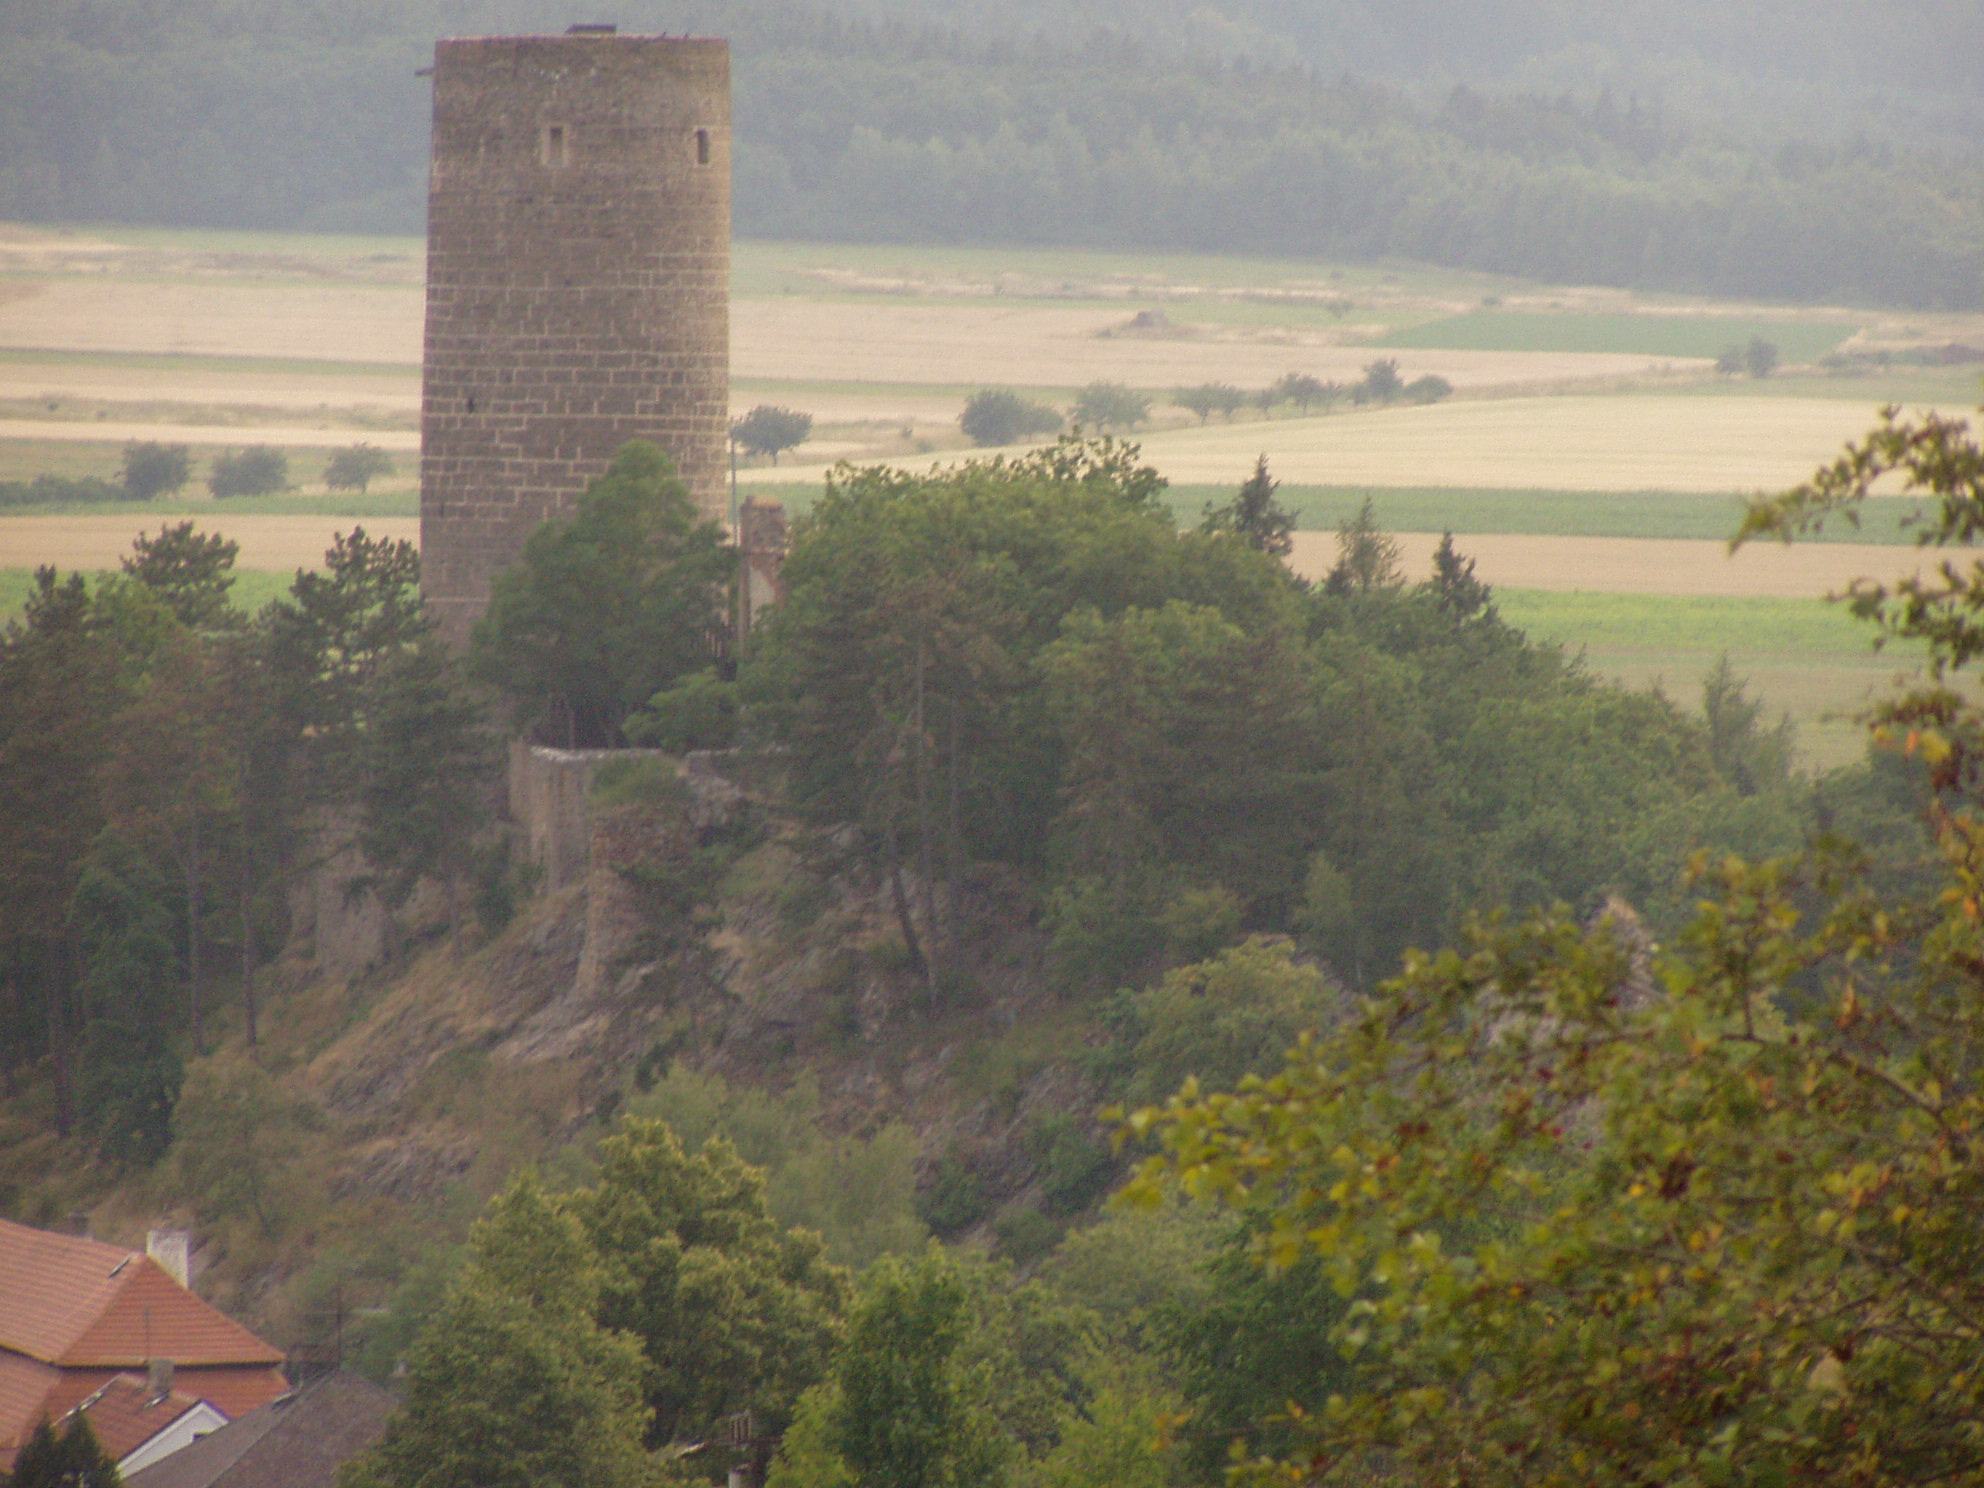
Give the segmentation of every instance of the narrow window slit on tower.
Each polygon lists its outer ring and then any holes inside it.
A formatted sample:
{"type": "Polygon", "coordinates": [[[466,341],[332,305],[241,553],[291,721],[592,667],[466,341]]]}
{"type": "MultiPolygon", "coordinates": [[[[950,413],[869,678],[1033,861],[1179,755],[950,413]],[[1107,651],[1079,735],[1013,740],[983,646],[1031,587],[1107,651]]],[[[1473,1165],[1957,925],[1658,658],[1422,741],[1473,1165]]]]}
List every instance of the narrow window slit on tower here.
{"type": "Polygon", "coordinates": [[[546,124],[543,129],[541,151],[543,164],[560,168],[567,163],[567,132],[564,124],[546,124]]]}
{"type": "Polygon", "coordinates": [[[696,163],[700,166],[707,166],[711,160],[711,146],[710,131],[706,128],[698,128],[695,132],[696,163]]]}

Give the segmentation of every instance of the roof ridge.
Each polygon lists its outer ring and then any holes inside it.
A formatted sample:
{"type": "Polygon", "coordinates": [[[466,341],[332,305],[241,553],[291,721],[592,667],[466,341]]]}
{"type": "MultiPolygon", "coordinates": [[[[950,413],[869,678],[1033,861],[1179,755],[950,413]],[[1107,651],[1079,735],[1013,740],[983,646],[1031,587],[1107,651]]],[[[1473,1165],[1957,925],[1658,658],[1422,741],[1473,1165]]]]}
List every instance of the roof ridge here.
{"type": "Polygon", "coordinates": [[[129,1284],[129,1274],[142,1269],[130,1266],[133,1260],[147,1260],[143,1252],[86,1237],[63,1235],[0,1219],[0,1251],[8,1252],[17,1263],[28,1263],[38,1270],[59,1269],[93,1279],[98,1285],[86,1291],[72,1291],[73,1301],[43,1295],[48,1314],[26,1321],[0,1304],[0,1347],[46,1363],[55,1363],[87,1335],[112,1300],[129,1284]]]}

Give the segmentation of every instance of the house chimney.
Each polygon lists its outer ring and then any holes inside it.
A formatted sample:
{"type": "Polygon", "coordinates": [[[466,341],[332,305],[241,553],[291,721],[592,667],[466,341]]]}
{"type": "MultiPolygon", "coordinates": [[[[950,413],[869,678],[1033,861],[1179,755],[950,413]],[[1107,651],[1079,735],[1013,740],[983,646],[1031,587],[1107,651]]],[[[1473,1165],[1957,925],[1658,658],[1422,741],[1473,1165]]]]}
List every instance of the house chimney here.
{"type": "Polygon", "coordinates": [[[170,1229],[152,1229],[147,1232],[146,1254],[182,1287],[190,1287],[190,1236],[187,1231],[170,1229]]]}
{"type": "Polygon", "coordinates": [[[170,1358],[152,1357],[147,1360],[147,1379],[149,1396],[153,1399],[160,1399],[172,1393],[174,1379],[174,1363],[170,1358]]]}
{"type": "Polygon", "coordinates": [[[66,1216],[59,1226],[59,1233],[78,1238],[91,1238],[91,1219],[87,1212],[76,1211],[66,1216]]]}

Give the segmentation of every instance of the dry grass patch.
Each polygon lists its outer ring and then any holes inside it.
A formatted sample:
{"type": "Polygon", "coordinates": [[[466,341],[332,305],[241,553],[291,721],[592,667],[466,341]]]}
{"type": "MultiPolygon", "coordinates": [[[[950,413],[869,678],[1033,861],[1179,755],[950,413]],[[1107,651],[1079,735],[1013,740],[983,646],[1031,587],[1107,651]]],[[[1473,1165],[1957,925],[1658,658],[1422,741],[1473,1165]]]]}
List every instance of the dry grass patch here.
{"type": "Polygon", "coordinates": [[[0,402],[37,403],[46,414],[63,417],[71,404],[106,405],[122,404],[273,409],[292,411],[359,411],[413,418],[419,414],[421,391],[417,372],[410,367],[403,375],[213,371],[194,364],[182,369],[157,369],[72,362],[52,363],[0,359],[0,402]]]}
{"type": "Polygon", "coordinates": [[[422,353],[423,295],[418,285],[245,284],[182,282],[151,283],[112,277],[45,280],[38,294],[0,306],[0,346],[89,352],[266,356],[418,366],[422,353]]]}
{"type": "MultiPolygon", "coordinates": [[[[1277,326],[1219,327],[1182,323],[1165,335],[1116,336],[1126,317],[1123,307],[1064,307],[991,303],[917,304],[819,301],[796,297],[738,301],[732,308],[732,369],[741,378],[940,384],[1078,387],[1099,379],[1159,390],[1217,380],[1259,388],[1292,369],[1352,382],[1380,351],[1337,343],[1332,335],[1277,326]]],[[[1461,388],[1648,375],[1673,364],[1671,359],[1615,354],[1425,351],[1402,356],[1408,376],[1437,373],[1461,388]]]]}
{"type": "Polygon", "coordinates": [[[1592,491],[1651,490],[1723,492],[1785,488],[1804,479],[1874,422],[1874,410],[1856,403],[1794,397],[1710,399],[1628,395],[1469,401],[1331,417],[1206,427],[1154,434],[1145,441],[1145,457],[1177,483],[1239,482],[1264,451],[1277,477],[1295,483],[1543,488],[1592,491]]]}
{"type": "MultiPolygon", "coordinates": [[[[0,517],[0,569],[30,569],[47,563],[64,570],[116,569],[138,535],[154,532],[165,517],[141,509],[110,515],[0,517]]],[[[212,516],[195,519],[202,531],[218,533],[240,544],[239,568],[285,571],[320,567],[334,536],[361,524],[372,537],[419,542],[419,519],[403,517],[354,518],[350,517],[236,514],[218,505],[212,516]]]]}
{"type": "MultiPolygon", "coordinates": [[[[1291,484],[1619,491],[1733,492],[1780,489],[1799,482],[1874,423],[1874,409],[1858,402],[1798,397],[1687,398],[1649,394],[1471,400],[1293,419],[1251,420],[1148,432],[1140,436],[1145,459],[1178,485],[1238,486],[1264,452],[1277,478],[1291,484]]],[[[818,482],[824,470],[811,460],[764,477],[818,482]]],[[[897,462],[920,470],[930,462],[906,459],[897,462]]]]}

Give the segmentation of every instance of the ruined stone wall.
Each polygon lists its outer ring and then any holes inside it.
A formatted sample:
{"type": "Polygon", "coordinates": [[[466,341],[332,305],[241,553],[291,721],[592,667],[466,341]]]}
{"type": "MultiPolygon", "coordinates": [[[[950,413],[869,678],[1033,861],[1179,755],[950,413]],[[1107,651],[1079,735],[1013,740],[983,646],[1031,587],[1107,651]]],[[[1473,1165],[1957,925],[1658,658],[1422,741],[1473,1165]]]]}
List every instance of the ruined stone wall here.
{"type": "Polygon", "coordinates": [[[523,830],[531,859],[543,870],[545,888],[553,891],[585,878],[589,872],[592,823],[591,792],[596,771],[610,760],[650,752],[602,750],[562,750],[533,745],[522,739],[512,739],[509,750],[507,799],[509,815],[523,830]]]}
{"type": "Polygon", "coordinates": [[[728,45],[723,40],[579,34],[563,36],[442,40],[435,51],[422,430],[422,548],[426,602],[447,636],[461,640],[485,605],[492,574],[513,560],[540,521],[567,510],[627,439],[649,438],[669,452],[707,515],[723,515],[728,403],[728,300],[731,144],[728,45]]]}

